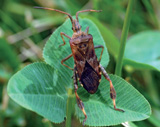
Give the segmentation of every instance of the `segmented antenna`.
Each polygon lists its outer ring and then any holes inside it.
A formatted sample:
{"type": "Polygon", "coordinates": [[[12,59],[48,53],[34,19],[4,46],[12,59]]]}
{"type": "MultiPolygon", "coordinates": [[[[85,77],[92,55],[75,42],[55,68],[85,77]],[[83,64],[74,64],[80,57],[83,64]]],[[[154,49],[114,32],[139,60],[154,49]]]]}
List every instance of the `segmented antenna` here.
{"type": "Polygon", "coordinates": [[[54,11],[62,13],[68,15],[72,23],[73,23],[73,19],[71,15],[68,13],[55,9],[44,7],[39,7],[35,6],[34,8],[38,9],[42,9],[54,11]]]}
{"type": "Polygon", "coordinates": [[[76,13],[76,19],[78,23],[78,15],[79,13],[88,12],[101,12],[103,10],[96,10],[89,9],[85,10],[79,11],[76,13]]]}

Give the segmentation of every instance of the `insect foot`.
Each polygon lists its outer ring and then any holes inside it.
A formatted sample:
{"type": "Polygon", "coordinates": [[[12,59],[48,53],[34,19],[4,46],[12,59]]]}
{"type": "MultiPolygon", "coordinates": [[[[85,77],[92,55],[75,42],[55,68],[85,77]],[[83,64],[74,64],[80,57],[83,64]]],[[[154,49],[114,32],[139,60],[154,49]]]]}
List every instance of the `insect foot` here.
{"type": "Polygon", "coordinates": [[[77,99],[77,104],[78,106],[82,111],[85,117],[85,119],[83,121],[83,127],[87,119],[87,117],[84,107],[84,105],[80,98],[77,99]]]}

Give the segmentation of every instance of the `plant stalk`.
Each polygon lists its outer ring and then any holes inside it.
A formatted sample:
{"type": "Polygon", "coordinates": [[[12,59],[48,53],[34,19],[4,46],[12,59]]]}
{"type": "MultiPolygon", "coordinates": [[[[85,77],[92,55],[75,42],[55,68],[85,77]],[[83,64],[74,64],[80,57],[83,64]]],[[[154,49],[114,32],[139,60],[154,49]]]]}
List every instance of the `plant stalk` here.
{"type": "MultiPolygon", "coordinates": [[[[124,54],[125,49],[126,41],[128,34],[130,23],[131,18],[132,14],[133,4],[134,4],[134,0],[129,0],[129,2],[127,8],[126,14],[123,26],[121,38],[120,43],[119,53],[118,55],[116,67],[115,74],[119,76],[121,76],[122,67],[124,54]]],[[[126,122],[121,124],[126,127],[132,127],[130,126],[136,127],[136,125],[134,123],[130,122],[126,122]]]]}
{"type": "Polygon", "coordinates": [[[119,53],[118,55],[116,67],[115,74],[119,76],[121,76],[122,65],[123,63],[123,58],[125,49],[126,41],[128,34],[130,23],[131,18],[132,14],[132,12],[133,4],[134,0],[129,0],[129,1],[126,14],[123,26],[121,38],[120,43],[119,53]]]}
{"type": "Polygon", "coordinates": [[[66,127],[71,127],[71,121],[72,115],[73,103],[72,102],[74,101],[74,97],[72,93],[72,89],[68,89],[68,94],[67,105],[66,118],[66,127]]]}

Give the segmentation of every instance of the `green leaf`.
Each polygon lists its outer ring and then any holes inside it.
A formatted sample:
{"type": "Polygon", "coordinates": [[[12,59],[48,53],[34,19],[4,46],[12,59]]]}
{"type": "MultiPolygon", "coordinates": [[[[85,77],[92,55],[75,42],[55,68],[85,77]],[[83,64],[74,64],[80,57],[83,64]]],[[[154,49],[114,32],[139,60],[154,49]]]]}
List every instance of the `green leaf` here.
{"type": "Polygon", "coordinates": [[[46,64],[42,63],[35,63],[30,65],[29,65],[17,73],[9,80],[8,87],[8,93],[11,98],[16,102],[22,106],[33,111],[34,111],[48,119],[56,123],[64,122],[64,118],[66,114],[66,108],[67,94],[65,89],[62,85],[66,83],[64,79],[63,81],[61,76],[57,76],[57,72],[55,68],[55,70],[50,66],[46,64]],[[60,82],[57,81],[62,81],[60,82]]]}
{"type": "MultiPolygon", "coordinates": [[[[71,29],[71,25],[69,20],[68,20],[52,34],[45,46],[43,54],[45,61],[49,64],[40,63],[36,63],[29,65],[14,75],[10,80],[8,84],[8,93],[11,98],[19,104],[26,108],[36,112],[46,118],[53,122],[58,123],[63,122],[66,115],[66,105],[68,96],[66,91],[71,88],[73,89],[73,81],[72,77],[73,73],[72,71],[65,67],[60,63],[62,59],[71,53],[71,51],[68,43],[64,46],[59,48],[59,45],[63,43],[60,36],[60,32],[66,32],[70,37],[72,34],[71,29]]],[[[102,80],[96,93],[92,95],[88,93],[84,88],[79,85],[78,93],[80,97],[84,103],[85,108],[88,118],[85,124],[92,126],[106,126],[119,124],[126,121],[136,121],[148,118],[151,112],[149,104],[141,94],[136,90],[128,83],[124,80],[119,77],[112,75],[110,75],[112,81],[117,93],[117,107],[123,109],[125,112],[114,111],[112,101],[109,94],[109,84],[106,79],[102,75],[102,80]]],[[[90,31],[94,38],[95,45],[104,44],[104,42],[97,28],[89,19],[84,19],[79,21],[81,25],[82,23],[83,30],[88,26],[90,26],[90,31]]],[[[105,49],[101,63],[103,66],[107,66],[109,59],[108,54],[106,48],[105,49]]],[[[76,104],[75,107],[75,115],[79,118],[81,122],[84,118],[84,116],[76,104]]],[[[69,66],[73,67],[73,57],[65,62],[69,66]]],[[[98,58],[100,54],[100,49],[97,53],[98,58]]],[[[67,42],[69,41],[65,38],[67,42]]]]}
{"type": "MultiPolygon", "coordinates": [[[[92,95],[88,93],[81,87],[78,91],[79,94],[84,103],[86,112],[88,117],[86,123],[87,125],[94,126],[106,126],[115,125],[128,121],[137,121],[145,119],[149,117],[151,113],[151,109],[149,104],[145,98],[132,86],[127,82],[121,78],[115,75],[109,75],[112,81],[116,91],[117,97],[116,101],[117,105],[117,107],[124,110],[126,112],[121,112],[114,110],[112,101],[110,97],[110,93],[109,82],[103,77],[98,89],[96,93],[92,95]]],[[[84,118],[82,113],[76,104],[76,114],[80,120],[82,122],[84,118]]]]}
{"type": "Polygon", "coordinates": [[[160,32],[158,31],[145,31],[147,32],[142,32],[135,35],[130,38],[127,43],[125,53],[125,58],[124,62],[125,66],[127,64],[133,66],[135,68],[140,69],[138,68],[145,69],[155,69],[160,71],[160,53],[159,49],[160,45],[160,32]]]}
{"type": "MultiPolygon", "coordinates": [[[[42,63],[35,63],[30,65],[29,65],[14,75],[10,80],[8,84],[8,93],[11,98],[19,104],[26,108],[36,112],[46,118],[53,122],[58,123],[62,122],[66,116],[66,108],[67,94],[66,90],[64,86],[66,82],[63,78],[59,72],[57,75],[57,68],[53,68],[49,65],[42,63]]],[[[117,76],[110,75],[111,79],[113,82],[115,89],[117,93],[117,107],[122,109],[126,112],[123,113],[115,110],[114,111],[112,101],[109,94],[109,84],[103,77],[98,90],[95,94],[91,95],[84,90],[84,88],[79,86],[78,93],[80,97],[84,103],[86,112],[88,117],[86,124],[92,126],[103,126],[114,125],[119,124],[126,121],[136,121],[148,118],[151,113],[150,107],[148,103],[142,95],[128,83],[124,80],[117,76]]],[[[84,117],[81,111],[75,104],[76,112],[76,116],[83,122],[84,117]]],[[[71,77],[66,77],[71,80],[71,77]]]]}

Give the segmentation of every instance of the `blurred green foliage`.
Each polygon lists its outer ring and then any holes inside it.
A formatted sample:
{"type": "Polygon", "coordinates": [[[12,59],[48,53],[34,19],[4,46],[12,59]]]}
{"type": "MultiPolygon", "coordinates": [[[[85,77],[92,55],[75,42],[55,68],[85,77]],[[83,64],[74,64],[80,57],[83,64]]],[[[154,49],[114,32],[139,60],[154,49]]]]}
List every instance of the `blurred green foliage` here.
{"type": "MultiPolygon", "coordinates": [[[[88,15],[95,18],[94,22],[100,30],[105,41],[111,43],[107,47],[109,51],[111,59],[109,65],[107,69],[109,73],[114,73],[115,65],[116,64],[115,60],[116,52],[119,47],[119,42],[121,35],[122,28],[124,20],[128,0],[65,0],[67,1],[59,0],[45,0],[45,2],[42,0],[1,0],[0,9],[0,78],[0,127],[51,127],[55,126],[60,127],[65,125],[64,123],[57,125],[51,123],[45,119],[34,113],[22,108],[9,99],[6,92],[6,86],[9,79],[16,71],[33,62],[42,60],[42,50],[47,40],[53,31],[60,25],[64,22],[66,17],[62,14],[50,11],[42,10],[37,10],[32,7],[35,6],[42,6],[54,8],[62,10],[72,14],[73,16],[78,10],[89,9],[87,8],[99,9],[104,10],[100,13],[96,14],[91,13],[87,14],[81,14],[81,16],[88,15]],[[113,36],[112,40],[106,40],[104,36],[113,36]],[[113,40],[114,42],[115,45],[111,44],[113,40]]],[[[122,76],[143,94],[147,99],[150,103],[152,107],[152,115],[149,119],[142,121],[138,122],[134,122],[134,124],[140,127],[158,127],[160,124],[160,81],[160,72],[157,70],[138,68],[134,68],[134,66],[124,65],[123,68],[122,76]]],[[[149,30],[151,31],[155,30],[159,30],[159,24],[160,20],[158,16],[160,11],[159,8],[160,4],[160,0],[135,0],[133,14],[129,31],[129,37],[141,32],[149,30]]],[[[72,126],[81,126],[77,120],[74,116],[72,126]]]]}

